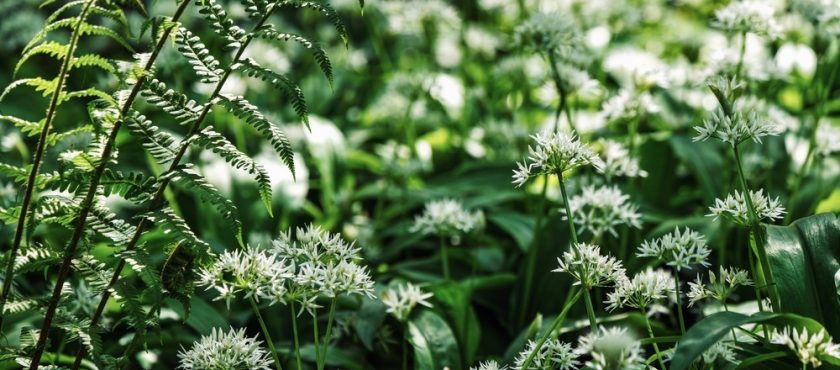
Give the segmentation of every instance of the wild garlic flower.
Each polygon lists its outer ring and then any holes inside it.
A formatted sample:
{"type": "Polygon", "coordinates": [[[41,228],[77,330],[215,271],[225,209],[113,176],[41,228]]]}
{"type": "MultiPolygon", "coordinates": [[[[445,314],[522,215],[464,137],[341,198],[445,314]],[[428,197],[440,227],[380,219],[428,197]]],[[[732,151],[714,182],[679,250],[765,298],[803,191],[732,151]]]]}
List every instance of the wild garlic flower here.
{"type": "Polygon", "coordinates": [[[646,309],[651,305],[660,301],[667,299],[673,295],[675,287],[675,281],[672,275],[666,271],[661,269],[648,269],[638,273],[631,279],[625,277],[617,282],[614,290],[607,295],[607,309],[611,311],[621,307],[630,307],[638,309],[646,309]]]}
{"type": "Polygon", "coordinates": [[[245,298],[253,298],[258,301],[262,299],[268,300],[269,304],[286,303],[287,283],[293,276],[292,271],[285,262],[267,251],[248,246],[245,250],[225,251],[210,267],[202,268],[199,274],[199,285],[216,290],[219,295],[214,300],[224,299],[228,307],[237,294],[243,293],[245,298]]]}
{"type": "MultiPolygon", "coordinates": [[[[642,224],[641,215],[638,211],[638,206],[629,202],[630,197],[615,186],[602,186],[598,188],[588,186],[583,188],[581,193],[572,197],[569,201],[569,208],[573,216],[573,222],[580,227],[580,233],[588,231],[596,237],[600,237],[606,232],[618,237],[617,227],[624,225],[640,229],[642,224]]],[[[565,220],[569,215],[564,215],[565,220]]],[[[565,213],[565,209],[560,210],[565,213]]]]}
{"type": "Polygon", "coordinates": [[[747,272],[734,267],[726,268],[720,265],[719,275],[716,275],[713,271],[709,271],[709,284],[707,285],[702,281],[699,274],[698,275],[695,282],[689,282],[689,291],[687,295],[689,302],[688,306],[692,306],[696,302],[701,301],[707,298],[711,298],[725,304],[729,296],[740,286],[751,286],[753,283],[749,277],[747,272]]]}
{"type": "Polygon", "coordinates": [[[772,5],[763,0],[735,0],[725,7],[716,11],[714,24],[725,31],[732,33],[740,33],[749,32],[773,38],[777,37],[782,31],[780,26],[776,20],[775,10],[772,5]]]}
{"type": "Polygon", "coordinates": [[[530,339],[524,350],[519,353],[514,362],[513,369],[516,370],[578,370],[581,362],[577,361],[578,354],[569,343],[562,342],[556,339],[548,338],[539,349],[536,347],[537,343],[530,339]],[[534,354],[530,363],[527,367],[524,367],[527,358],[534,354]]]}
{"type": "Polygon", "coordinates": [[[603,170],[604,164],[594,151],[584,144],[573,134],[569,134],[547,130],[532,136],[536,144],[529,147],[529,154],[526,161],[517,163],[518,168],[514,170],[513,183],[516,187],[520,187],[531,178],[542,175],[554,175],[586,165],[591,165],[599,172],[603,170]]]}
{"type": "Polygon", "coordinates": [[[786,327],[779,331],[775,328],[770,342],[786,346],[795,353],[802,364],[806,365],[810,365],[815,368],[823,365],[819,357],[827,356],[840,358],[840,345],[833,342],[831,337],[823,328],[817,333],[809,334],[808,329],[803,327],[800,332],[796,328],[786,327]]]}
{"type": "Polygon", "coordinates": [[[719,360],[734,363],[735,361],[735,351],[736,347],[733,342],[725,340],[720,340],[706,350],[702,355],[702,360],[704,364],[712,364],[719,360]]]}
{"type": "Polygon", "coordinates": [[[817,132],[815,136],[816,140],[815,145],[815,154],[823,157],[827,157],[836,153],[840,152],[840,127],[839,127],[824,119],[818,127],[817,132]]]}
{"type": "Polygon", "coordinates": [[[589,59],[586,52],[580,31],[574,19],[567,13],[537,13],[531,16],[522,24],[516,27],[514,34],[514,43],[542,53],[552,54],[559,64],[569,64],[577,66],[584,66],[589,59]]]}
{"type": "Polygon", "coordinates": [[[431,166],[431,163],[422,159],[414,157],[410,147],[392,140],[390,140],[384,144],[380,145],[375,148],[375,152],[381,160],[382,166],[382,173],[389,177],[399,179],[404,179],[429,170],[431,166]]]}
{"type": "Polygon", "coordinates": [[[581,285],[587,288],[609,286],[624,278],[625,270],[620,260],[608,255],[601,255],[599,246],[583,243],[578,243],[569,251],[563,253],[562,258],[558,258],[559,267],[551,272],[564,272],[570,274],[575,281],[573,285],[581,285]]]}
{"type": "Polygon", "coordinates": [[[431,308],[432,304],[427,301],[434,294],[424,292],[417,286],[407,282],[398,286],[397,289],[391,288],[387,289],[382,296],[382,301],[386,308],[386,312],[392,314],[398,321],[403,322],[407,321],[411,313],[415,306],[419,305],[431,308]]]}
{"type": "Polygon", "coordinates": [[[580,337],[577,352],[582,355],[590,355],[592,360],[585,362],[585,368],[595,370],[646,370],[647,368],[642,348],[638,338],[623,327],[613,327],[608,329],[602,326],[597,331],[580,337]]]}
{"type": "MultiPolygon", "coordinates": [[[[713,216],[717,219],[722,217],[732,221],[742,226],[750,226],[751,224],[748,209],[744,195],[736,189],[733,194],[729,194],[724,200],[716,199],[714,205],[708,208],[711,213],[707,216],[713,216]]],[[[772,221],[781,218],[786,212],[778,197],[774,199],[764,194],[763,188],[756,191],[750,190],[750,195],[754,209],[758,218],[757,222],[768,220],[772,221]]]]}
{"type": "Polygon", "coordinates": [[[213,328],[210,334],[202,337],[199,341],[194,343],[190,350],[181,349],[178,354],[180,361],[179,369],[194,370],[207,370],[230,369],[269,370],[272,363],[268,354],[262,347],[262,342],[253,337],[246,336],[245,329],[236,330],[232,329],[226,333],[219,329],[213,328]]]}
{"type": "Polygon", "coordinates": [[[609,139],[602,139],[597,142],[600,148],[599,153],[603,158],[605,163],[603,173],[609,179],[613,177],[629,177],[627,178],[639,177],[643,178],[648,176],[648,173],[640,167],[638,159],[631,156],[627,147],[623,144],[617,141],[609,139]]]}
{"type": "Polygon", "coordinates": [[[600,114],[609,122],[632,120],[644,115],[652,113],[658,113],[662,109],[660,105],[654,101],[653,97],[649,91],[639,91],[635,89],[621,88],[617,94],[611,97],[604,102],[600,114]]]}
{"type": "Polygon", "coordinates": [[[500,365],[497,361],[493,360],[490,360],[482,362],[476,367],[470,367],[470,370],[507,370],[507,366],[500,365]]]}
{"type": "Polygon", "coordinates": [[[483,229],[485,224],[484,214],[480,211],[471,212],[465,209],[462,203],[453,199],[445,199],[441,200],[431,201],[426,203],[423,213],[415,218],[413,226],[410,229],[411,232],[418,232],[425,235],[432,235],[443,238],[447,237],[453,245],[458,245],[464,236],[483,229]]]}
{"type": "Polygon", "coordinates": [[[737,111],[730,116],[725,115],[721,110],[716,110],[710,118],[703,121],[703,126],[694,126],[697,134],[692,141],[705,141],[711,138],[715,138],[731,145],[735,146],[751,138],[754,142],[761,143],[761,137],[768,136],[774,136],[780,133],[780,128],[774,123],[761,117],[755,112],[751,112],[747,114],[737,111]]]}
{"type": "Polygon", "coordinates": [[[708,258],[711,252],[707,245],[704,237],[697,232],[687,227],[682,231],[678,227],[672,232],[652,241],[644,241],[637,251],[637,257],[643,257],[656,258],[675,268],[678,271],[684,268],[688,268],[694,265],[709,266],[708,258]]]}

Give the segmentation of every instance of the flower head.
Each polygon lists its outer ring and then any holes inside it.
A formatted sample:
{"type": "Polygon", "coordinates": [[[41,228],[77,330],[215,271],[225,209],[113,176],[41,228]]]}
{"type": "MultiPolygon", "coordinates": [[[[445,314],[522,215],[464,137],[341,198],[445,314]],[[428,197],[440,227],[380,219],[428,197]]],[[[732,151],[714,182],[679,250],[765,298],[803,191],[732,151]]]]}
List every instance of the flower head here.
{"type": "Polygon", "coordinates": [[[726,362],[735,362],[735,352],[736,347],[734,343],[730,341],[720,340],[706,350],[702,355],[703,364],[712,364],[719,360],[722,360],[726,362]]]}
{"type": "Polygon", "coordinates": [[[440,237],[448,237],[454,245],[460,244],[462,237],[483,228],[485,222],[483,213],[480,211],[471,212],[466,210],[460,201],[452,199],[443,199],[426,203],[423,214],[415,218],[414,224],[411,228],[411,232],[418,232],[427,235],[434,235],[440,237]]]}
{"type": "Polygon", "coordinates": [[[787,347],[794,352],[802,364],[810,365],[815,368],[823,365],[819,357],[826,356],[840,358],[840,345],[833,342],[831,338],[823,328],[818,333],[809,334],[808,329],[803,327],[800,332],[796,328],[784,327],[782,331],[774,330],[771,341],[772,343],[783,345],[787,347]]]}
{"type": "Polygon", "coordinates": [[[531,178],[540,175],[561,173],[585,165],[591,165],[599,171],[603,169],[604,163],[590,148],[580,142],[578,138],[573,135],[548,130],[532,136],[536,143],[529,147],[529,154],[526,162],[517,163],[518,169],[514,171],[513,182],[519,188],[531,178]]]}
{"type": "Polygon", "coordinates": [[[419,287],[409,283],[398,285],[397,289],[389,288],[382,296],[382,301],[386,308],[386,312],[392,314],[395,318],[401,322],[405,322],[408,318],[415,306],[419,305],[427,307],[432,307],[431,303],[426,300],[434,296],[432,293],[425,293],[419,287]]]}
{"type": "Polygon", "coordinates": [[[545,369],[568,370],[575,370],[579,369],[580,362],[576,360],[579,354],[575,352],[570,344],[554,339],[547,339],[540,348],[537,348],[537,343],[530,339],[523,351],[515,358],[513,369],[518,370],[541,370],[545,369]],[[528,358],[532,356],[531,361],[526,368],[525,363],[528,358]]]}
{"type": "Polygon", "coordinates": [[[648,173],[644,170],[640,168],[638,159],[631,156],[627,147],[623,144],[615,140],[607,139],[598,141],[601,149],[599,152],[603,156],[605,165],[603,172],[608,179],[612,177],[647,177],[648,173]]]}
{"type": "Polygon", "coordinates": [[[689,307],[695,303],[703,300],[707,298],[711,298],[723,303],[725,303],[728,297],[740,286],[749,286],[753,284],[746,271],[732,267],[726,268],[721,265],[718,276],[713,271],[709,271],[709,285],[705,285],[698,274],[695,282],[689,282],[689,292],[686,294],[689,299],[689,307]]]}
{"type": "Polygon", "coordinates": [[[570,274],[575,280],[575,285],[582,285],[585,287],[600,287],[612,285],[624,277],[625,271],[620,260],[608,255],[601,255],[599,246],[583,243],[578,243],[570,251],[564,252],[562,258],[558,258],[559,267],[552,272],[564,272],[570,274]]]}
{"type": "Polygon", "coordinates": [[[514,38],[515,43],[540,52],[552,55],[560,64],[569,64],[577,66],[584,66],[588,60],[587,54],[582,45],[584,45],[580,31],[574,19],[567,14],[559,13],[536,13],[515,29],[514,38]]]}
{"type": "Polygon", "coordinates": [[[232,329],[226,333],[214,327],[208,336],[204,336],[188,350],[182,349],[178,354],[180,361],[179,369],[194,370],[205,370],[228,369],[269,370],[271,366],[271,361],[267,353],[262,347],[261,342],[255,338],[247,337],[244,329],[236,330],[232,329]]]}
{"type": "Polygon", "coordinates": [[[607,232],[614,236],[618,236],[616,228],[622,225],[627,225],[639,229],[641,228],[641,216],[638,212],[638,207],[634,204],[629,202],[630,197],[623,193],[617,186],[604,186],[597,188],[593,186],[588,186],[583,188],[581,193],[572,197],[569,201],[569,207],[573,216],[573,222],[581,227],[580,232],[588,231],[598,238],[607,232]]]}
{"type": "Polygon", "coordinates": [[[471,367],[470,370],[507,370],[507,367],[499,364],[497,361],[493,360],[489,360],[480,363],[479,366],[475,367],[471,367]]]}
{"type": "Polygon", "coordinates": [[[815,153],[823,157],[827,157],[835,153],[840,152],[840,127],[834,125],[827,121],[822,121],[817,129],[815,147],[815,153]]]}
{"type": "Polygon", "coordinates": [[[238,293],[243,293],[246,298],[252,297],[256,300],[266,299],[272,304],[279,302],[284,304],[287,291],[287,283],[293,276],[292,271],[284,260],[279,259],[267,251],[248,246],[245,250],[226,251],[209,267],[202,269],[199,274],[199,285],[205,286],[209,289],[214,289],[220,294],[215,300],[224,299],[229,308],[231,300],[235,298],[238,293]]]}
{"type": "Polygon", "coordinates": [[[718,27],[730,33],[738,33],[749,32],[774,38],[781,33],[781,28],[775,18],[775,10],[768,2],[761,0],[735,0],[725,7],[715,12],[715,20],[714,24],[718,27]]]}
{"type": "Polygon", "coordinates": [[[622,327],[607,328],[600,326],[597,332],[580,337],[577,352],[583,355],[591,355],[592,359],[585,364],[587,369],[598,370],[643,370],[647,369],[640,342],[637,337],[622,327]]]}
{"type": "Polygon", "coordinates": [[[735,146],[751,138],[754,142],[761,143],[761,137],[778,135],[780,128],[775,124],[761,117],[755,112],[750,112],[748,115],[738,111],[729,116],[718,110],[712,114],[712,117],[703,121],[703,126],[695,126],[694,128],[698,134],[693,139],[693,141],[705,141],[711,138],[716,138],[733,146],[735,146]]]}
{"type": "Polygon", "coordinates": [[[660,105],[654,101],[653,97],[649,91],[640,91],[636,89],[621,88],[618,93],[605,101],[600,114],[604,117],[606,121],[623,121],[635,119],[646,114],[659,112],[661,109],[660,105]]]}
{"type": "Polygon", "coordinates": [[[704,237],[696,231],[686,227],[682,232],[678,227],[672,232],[652,241],[645,241],[638,249],[637,256],[656,258],[665,262],[670,266],[674,267],[678,271],[683,268],[687,268],[693,265],[709,266],[708,258],[711,252],[707,245],[704,237]]]}
{"type": "MultiPolygon", "coordinates": [[[[724,200],[716,199],[714,205],[708,208],[711,213],[707,216],[714,216],[715,219],[723,217],[743,226],[747,226],[751,225],[748,207],[743,193],[736,190],[733,194],[729,194],[724,200]]],[[[750,190],[750,196],[756,215],[758,218],[757,222],[768,220],[772,221],[781,218],[785,211],[778,197],[774,199],[764,194],[763,189],[755,191],[750,190]]]]}
{"type": "Polygon", "coordinates": [[[661,269],[648,269],[638,273],[632,279],[626,278],[620,280],[616,285],[615,290],[607,294],[607,309],[614,310],[617,308],[626,306],[638,309],[646,309],[651,305],[665,299],[669,298],[675,290],[675,280],[671,274],[661,269]]]}

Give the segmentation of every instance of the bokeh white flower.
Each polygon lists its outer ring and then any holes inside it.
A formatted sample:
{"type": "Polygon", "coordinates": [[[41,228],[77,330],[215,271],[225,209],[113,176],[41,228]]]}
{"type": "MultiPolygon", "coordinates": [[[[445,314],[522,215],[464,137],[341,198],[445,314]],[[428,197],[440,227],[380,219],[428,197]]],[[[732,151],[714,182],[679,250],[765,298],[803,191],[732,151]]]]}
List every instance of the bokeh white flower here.
{"type": "Polygon", "coordinates": [[[583,166],[592,165],[597,171],[602,171],[604,166],[603,162],[591,148],[584,144],[573,134],[545,130],[533,136],[535,144],[529,147],[529,154],[526,161],[517,163],[518,168],[514,171],[513,182],[517,187],[521,187],[531,178],[542,175],[556,175],[583,166]]]}
{"type": "Polygon", "coordinates": [[[178,355],[180,362],[178,369],[195,370],[239,369],[260,370],[270,370],[272,363],[268,354],[262,346],[262,342],[246,335],[244,328],[237,330],[231,329],[228,333],[214,327],[210,334],[203,337],[188,350],[182,348],[178,355]]]}
{"type": "Polygon", "coordinates": [[[399,322],[405,322],[415,307],[419,305],[431,308],[432,304],[428,302],[429,298],[433,297],[432,293],[423,292],[419,287],[410,283],[404,283],[398,285],[397,289],[389,288],[382,294],[382,301],[386,308],[386,312],[392,314],[399,322]]]}
{"type": "Polygon", "coordinates": [[[458,245],[465,236],[476,231],[483,229],[485,222],[483,211],[468,211],[461,202],[453,199],[444,199],[432,201],[426,203],[422,214],[416,217],[410,231],[427,235],[433,235],[442,238],[448,238],[453,245],[458,245]]]}

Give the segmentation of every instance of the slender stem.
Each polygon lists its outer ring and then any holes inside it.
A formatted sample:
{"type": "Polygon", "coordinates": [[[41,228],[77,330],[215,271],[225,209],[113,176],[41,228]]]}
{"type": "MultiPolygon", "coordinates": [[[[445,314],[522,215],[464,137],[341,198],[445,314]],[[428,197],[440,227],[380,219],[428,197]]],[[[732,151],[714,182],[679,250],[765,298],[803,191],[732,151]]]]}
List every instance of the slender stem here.
{"type": "Polygon", "coordinates": [[[740,78],[741,71],[742,71],[745,54],[746,46],[746,32],[742,32],[740,35],[740,40],[741,40],[738,60],[734,76],[736,80],[740,78]]]}
{"type": "Polygon", "coordinates": [[[299,343],[299,339],[297,323],[297,318],[294,301],[290,302],[290,313],[292,321],[294,347],[296,360],[297,370],[301,370],[302,366],[299,343]]]}
{"type": "Polygon", "coordinates": [[[315,354],[316,364],[316,368],[320,370],[321,366],[320,359],[321,361],[320,348],[320,337],[318,325],[318,319],[317,308],[313,308],[311,315],[313,320],[313,339],[315,354]]]}
{"type": "Polygon", "coordinates": [[[573,219],[573,215],[571,211],[567,193],[565,185],[563,178],[562,172],[557,172],[556,174],[560,184],[561,189],[561,193],[563,198],[570,232],[573,243],[575,244],[572,249],[576,249],[576,244],[578,244],[578,238],[573,219]]]}
{"type": "Polygon", "coordinates": [[[575,132],[576,130],[571,118],[568,105],[568,95],[562,87],[562,81],[557,70],[556,63],[556,58],[553,52],[549,52],[547,55],[552,73],[552,77],[554,81],[556,90],[558,94],[559,100],[557,109],[555,113],[555,127],[558,132],[560,129],[560,122],[559,120],[561,112],[565,110],[566,112],[569,125],[571,131],[575,132]]]}
{"type": "Polygon", "coordinates": [[[591,296],[590,287],[582,287],[588,317],[590,325],[590,329],[593,333],[597,331],[597,321],[592,302],[591,296]]]}
{"type": "Polygon", "coordinates": [[[545,214],[545,210],[546,196],[549,182],[549,178],[545,176],[538,205],[538,211],[532,233],[532,239],[526,254],[526,265],[524,278],[525,280],[523,292],[521,300],[520,309],[519,326],[524,325],[531,301],[530,297],[534,278],[537,256],[538,256],[539,236],[545,214]]]}
{"type": "MultiPolygon", "coordinates": [[[[732,339],[733,339],[733,343],[737,345],[738,341],[737,340],[736,334],[734,328],[732,328],[731,330],[730,328],[732,339]]],[[[726,297],[723,297],[725,298],[721,300],[721,302],[724,308],[724,311],[729,312],[731,312],[730,311],[726,302],[726,297]]]]}
{"type": "Polygon", "coordinates": [[[676,303],[677,307],[679,324],[681,333],[683,336],[686,332],[683,309],[682,307],[681,288],[681,284],[679,275],[679,271],[674,270],[675,283],[676,303]]]}
{"type": "MultiPolygon", "coordinates": [[[[17,222],[13,242],[7,257],[2,291],[0,295],[0,332],[2,332],[2,327],[5,316],[5,305],[11,290],[14,273],[14,263],[21,245],[25,231],[26,222],[35,189],[37,185],[37,179],[45,150],[48,144],[47,140],[49,132],[55,118],[69,70],[70,63],[72,59],[81,34],[81,26],[85,21],[92,7],[96,0],[88,0],[85,5],[75,23],[69,45],[65,55],[62,59],[62,63],[50,101],[47,111],[44,125],[40,132],[33,161],[24,190],[24,196],[17,222]]],[[[42,350],[36,346],[37,361],[33,360],[34,366],[38,366],[42,350]]],[[[43,347],[46,343],[40,343],[43,347]]]]}
{"type": "Polygon", "coordinates": [[[531,352],[523,363],[522,369],[529,369],[534,357],[540,350],[546,341],[559,326],[561,325],[572,306],[576,303],[581,296],[584,289],[579,289],[565,305],[560,313],[549,328],[537,342],[533,351],[531,352]]]}
{"type": "Polygon", "coordinates": [[[450,279],[450,275],[448,255],[448,249],[447,244],[443,236],[442,238],[441,236],[440,241],[441,254],[440,252],[443,274],[445,279],[448,280],[450,279]]]}
{"type": "MultiPolygon", "coordinates": [[[[323,370],[326,362],[330,341],[332,337],[331,333],[334,320],[334,315],[337,301],[337,297],[334,297],[331,302],[328,317],[326,330],[323,337],[323,348],[320,353],[322,357],[320,361],[320,365],[319,370],[323,370]]],[[[316,342],[317,344],[317,337],[316,342]]]]}
{"type": "Polygon", "coordinates": [[[407,370],[408,368],[408,345],[407,347],[408,339],[408,333],[407,326],[404,322],[403,324],[402,353],[402,370],[407,370]]]}
{"type": "MultiPolygon", "coordinates": [[[[656,339],[651,326],[650,321],[644,309],[640,309],[641,313],[645,320],[645,322],[650,339],[656,339]]],[[[662,370],[667,370],[667,367],[665,366],[663,358],[660,352],[658,344],[655,342],[653,342],[653,346],[659,363],[662,370]]]]}
{"type": "Polygon", "coordinates": [[[253,297],[249,297],[248,299],[252,309],[254,313],[257,318],[269,349],[276,364],[277,370],[282,370],[282,365],[276,350],[272,339],[269,331],[261,314],[258,306],[255,301],[253,297]]]}

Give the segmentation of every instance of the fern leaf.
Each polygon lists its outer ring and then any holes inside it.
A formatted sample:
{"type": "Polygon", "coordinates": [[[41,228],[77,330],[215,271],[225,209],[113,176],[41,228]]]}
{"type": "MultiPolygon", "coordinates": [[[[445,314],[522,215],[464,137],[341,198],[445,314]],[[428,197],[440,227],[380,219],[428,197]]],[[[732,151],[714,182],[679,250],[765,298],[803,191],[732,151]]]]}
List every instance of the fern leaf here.
{"type": "Polygon", "coordinates": [[[16,257],[14,265],[14,273],[24,273],[42,270],[48,268],[52,265],[61,260],[61,253],[51,248],[49,248],[39,244],[34,244],[22,249],[20,254],[16,257]]]}
{"type": "Polygon", "coordinates": [[[10,122],[20,129],[24,133],[28,136],[37,136],[40,132],[42,128],[45,121],[43,119],[38,122],[33,122],[22,119],[12,116],[0,115],[0,121],[6,121],[10,122]]]}
{"type": "Polygon", "coordinates": [[[199,12],[210,24],[213,30],[227,41],[226,46],[230,48],[237,48],[241,46],[241,43],[247,34],[243,29],[235,25],[233,21],[228,16],[224,8],[213,0],[195,0],[196,5],[200,6],[199,12]]]}
{"type": "Polygon", "coordinates": [[[140,138],[142,142],[142,146],[160,163],[167,163],[172,161],[177,154],[176,139],[169,134],[161,131],[149,120],[144,116],[134,112],[129,115],[125,121],[131,133],[140,138]]]}
{"type": "Polygon", "coordinates": [[[218,82],[224,72],[219,67],[219,63],[202,42],[199,37],[194,35],[186,28],[180,27],[175,38],[179,51],[186,57],[196,73],[201,78],[201,82],[208,83],[213,83],[218,82]]]}
{"type": "Polygon", "coordinates": [[[314,58],[319,67],[327,79],[332,89],[333,81],[333,72],[331,62],[325,50],[317,44],[302,36],[290,33],[279,32],[269,25],[268,25],[255,33],[255,37],[267,40],[278,41],[292,41],[301,45],[312,52],[314,58]]]}
{"type": "Polygon", "coordinates": [[[237,149],[229,140],[219,133],[214,131],[208,126],[197,135],[195,142],[202,147],[217,154],[227,161],[232,167],[243,170],[254,176],[262,202],[269,214],[273,217],[272,204],[272,191],[270,178],[264,167],[237,149]]]}
{"type": "Polygon", "coordinates": [[[170,208],[164,207],[163,209],[153,212],[146,216],[151,221],[161,228],[165,234],[171,234],[176,240],[185,242],[206,254],[210,247],[207,243],[200,239],[190,228],[185,221],[170,208]]]}
{"type": "Polygon", "coordinates": [[[69,70],[72,70],[85,67],[94,67],[99,68],[109,73],[116,73],[116,68],[110,60],[95,54],[86,54],[78,57],[74,57],[71,61],[69,66],[69,70]]]}
{"type": "Polygon", "coordinates": [[[72,264],[75,272],[83,278],[87,285],[91,287],[97,294],[104,292],[109,286],[111,276],[110,271],[105,264],[97,260],[89,254],[82,254],[78,257],[73,259],[72,264]]]}
{"type": "Polygon", "coordinates": [[[241,96],[235,96],[221,95],[220,99],[225,108],[244,121],[253,127],[267,140],[268,140],[295,177],[295,174],[293,157],[294,153],[290,143],[284,133],[273,124],[254,106],[241,96]]]}
{"type": "Polygon", "coordinates": [[[246,11],[250,17],[254,18],[258,18],[266,13],[269,9],[270,2],[266,0],[240,0],[240,3],[244,6],[246,11]]]}
{"type": "Polygon", "coordinates": [[[136,231],[135,227],[120,219],[109,209],[105,206],[102,199],[92,205],[90,215],[88,222],[90,229],[110,240],[117,246],[123,246],[129,244],[133,237],[136,231]]]}
{"type": "MultiPolygon", "coordinates": [[[[118,43],[129,51],[134,52],[133,47],[120,35],[116,32],[106,27],[88,23],[82,20],[78,30],[80,36],[100,36],[109,38],[118,43]]],[[[47,25],[44,29],[47,33],[63,28],[68,28],[72,29],[76,25],[79,20],[79,17],[72,17],[58,20],[47,25]]]]}
{"type": "Polygon", "coordinates": [[[209,183],[201,174],[197,172],[190,166],[184,166],[170,173],[169,175],[171,179],[196,193],[203,201],[212,204],[227,222],[232,229],[236,238],[240,245],[244,246],[242,235],[242,226],[239,215],[239,212],[233,202],[223,196],[216,187],[209,183]]]}
{"type": "Polygon", "coordinates": [[[141,249],[133,249],[119,252],[114,256],[124,260],[131,269],[143,282],[148,288],[160,290],[162,286],[159,278],[159,274],[152,263],[148,253],[141,249]]]}
{"type": "Polygon", "coordinates": [[[146,85],[146,89],[142,90],[142,95],[151,103],[173,116],[181,125],[189,125],[195,121],[198,117],[201,106],[181,93],[171,89],[168,89],[166,85],[156,79],[152,79],[146,85]]]}
{"type": "Polygon", "coordinates": [[[247,58],[238,63],[232,67],[250,77],[257,78],[270,84],[281,91],[287,99],[289,99],[293,108],[299,117],[309,129],[308,110],[303,92],[299,87],[285,76],[263,67],[252,59],[247,58]]]}
{"type": "Polygon", "coordinates": [[[345,47],[349,47],[349,38],[347,30],[341,18],[333,8],[327,4],[310,1],[286,0],[278,4],[281,6],[296,8],[310,9],[323,14],[333,25],[336,31],[341,38],[345,45],[345,47]]]}
{"type": "Polygon", "coordinates": [[[33,78],[26,78],[17,80],[9,84],[0,95],[0,102],[4,99],[6,95],[16,88],[24,85],[34,87],[36,91],[42,92],[42,96],[48,96],[54,92],[57,84],[57,79],[47,80],[40,77],[33,78]]]}
{"type": "Polygon", "coordinates": [[[108,102],[113,105],[117,104],[112,95],[104,92],[95,88],[90,88],[82,90],[65,92],[62,92],[59,100],[59,104],[67,101],[71,99],[80,98],[95,98],[104,100],[108,102]]]}
{"type": "Polygon", "coordinates": [[[13,74],[16,75],[23,64],[31,58],[37,55],[46,55],[55,59],[60,60],[66,56],[69,45],[50,40],[46,42],[38,44],[25,52],[21,57],[21,58],[15,66],[13,74]]]}

